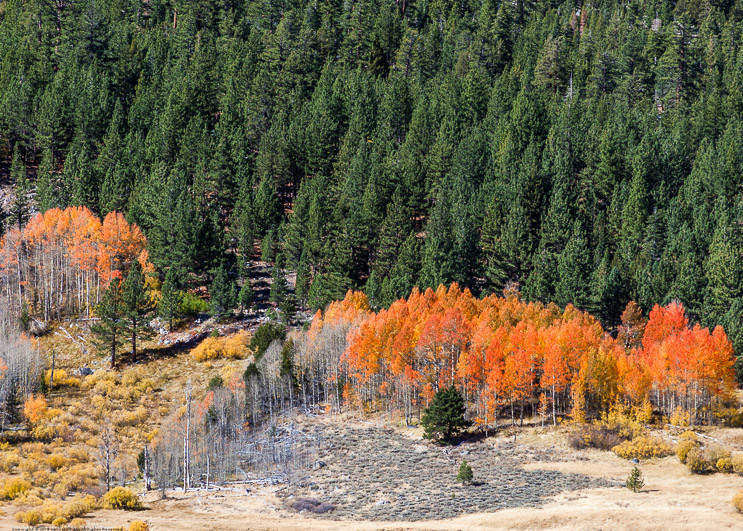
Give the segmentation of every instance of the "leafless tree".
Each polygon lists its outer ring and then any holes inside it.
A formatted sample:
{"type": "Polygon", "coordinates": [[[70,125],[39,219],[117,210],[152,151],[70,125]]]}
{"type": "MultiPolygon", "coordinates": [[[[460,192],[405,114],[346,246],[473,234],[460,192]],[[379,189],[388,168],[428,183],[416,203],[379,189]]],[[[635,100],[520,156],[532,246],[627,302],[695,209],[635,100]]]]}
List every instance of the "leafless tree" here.
{"type": "Polygon", "coordinates": [[[118,456],[119,450],[119,444],[113,427],[108,423],[102,431],[98,447],[97,459],[104,471],[107,491],[111,490],[111,485],[112,473],[114,462],[118,456]]]}

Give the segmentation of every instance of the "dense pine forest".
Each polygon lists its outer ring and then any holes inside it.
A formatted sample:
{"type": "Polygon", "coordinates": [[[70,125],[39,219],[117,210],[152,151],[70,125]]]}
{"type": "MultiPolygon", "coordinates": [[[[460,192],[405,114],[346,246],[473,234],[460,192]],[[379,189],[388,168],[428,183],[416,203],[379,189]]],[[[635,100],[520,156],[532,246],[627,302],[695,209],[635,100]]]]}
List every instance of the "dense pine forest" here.
{"type": "Polygon", "coordinates": [[[570,303],[597,316],[606,328],[615,329],[628,300],[636,300],[646,314],[657,303],[681,302],[694,322],[723,326],[739,352],[743,342],[740,177],[743,155],[740,37],[743,3],[731,0],[686,0],[457,2],[417,0],[388,2],[338,1],[3,0],[0,4],[0,174],[16,191],[5,213],[5,230],[26,222],[34,211],[83,205],[102,218],[115,210],[140,227],[148,241],[149,259],[162,277],[172,269],[183,284],[209,284],[217,276],[245,281],[247,265],[260,257],[297,273],[296,295],[300,302],[316,309],[354,289],[364,289],[373,308],[386,307],[413,289],[457,282],[478,295],[516,286],[526,301],[570,303]]]}

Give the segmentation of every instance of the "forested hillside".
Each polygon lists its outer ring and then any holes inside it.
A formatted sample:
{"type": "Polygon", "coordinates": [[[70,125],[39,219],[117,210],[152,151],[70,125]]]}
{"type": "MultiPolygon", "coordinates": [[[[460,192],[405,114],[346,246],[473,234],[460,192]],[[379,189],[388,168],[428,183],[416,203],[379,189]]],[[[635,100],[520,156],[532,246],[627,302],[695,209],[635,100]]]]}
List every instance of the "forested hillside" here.
{"type": "Polygon", "coordinates": [[[244,278],[247,263],[259,255],[297,272],[296,296],[314,309],[342,296],[348,288],[365,289],[373,307],[387,306],[414,286],[427,287],[456,281],[476,292],[496,292],[516,282],[525,300],[553,301],[593,312],[608,329],[617,326],[626,303],[633,298],[647,313],[654,304],[680,300],[691,317],[709,327],[721,322],[740,352],[743,309],[741,245],[743,212],[739,182],[743,161],[743,56],[739,56],[743,4],[733,0],[526,1],[325,1],[5,0],[0,3],[0,173],[16,190],[16,199],[6,207],[5,228],[27,221],[34,209],[83,205],[102,216],[118,210],[146,234],[151,260],[161,275],[176,267],[196,283],[209,283],[219,265],[244,278]]]}

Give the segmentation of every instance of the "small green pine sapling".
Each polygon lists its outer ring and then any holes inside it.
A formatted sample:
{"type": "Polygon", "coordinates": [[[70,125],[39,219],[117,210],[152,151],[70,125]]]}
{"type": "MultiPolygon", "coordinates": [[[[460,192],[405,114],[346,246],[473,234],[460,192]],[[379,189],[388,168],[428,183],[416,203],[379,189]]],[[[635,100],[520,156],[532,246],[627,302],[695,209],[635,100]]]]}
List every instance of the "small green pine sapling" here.
{"type": "Polygon", "coordinates": [[[460,466],[457,477],[457,482],[465,484],[471,483],[473,479],[473,473],[472,469],[466,461],[467,460],[463,460],[460,466]]]}
{"type": "Polygon", "coordinates": [[[636,493],[642,489],[644,485],[644,480],[641,472],[637,466],[635,466],[630,473],[629,477],[627,478],[626,483],[627,488],[631,490],[636,493]]]}

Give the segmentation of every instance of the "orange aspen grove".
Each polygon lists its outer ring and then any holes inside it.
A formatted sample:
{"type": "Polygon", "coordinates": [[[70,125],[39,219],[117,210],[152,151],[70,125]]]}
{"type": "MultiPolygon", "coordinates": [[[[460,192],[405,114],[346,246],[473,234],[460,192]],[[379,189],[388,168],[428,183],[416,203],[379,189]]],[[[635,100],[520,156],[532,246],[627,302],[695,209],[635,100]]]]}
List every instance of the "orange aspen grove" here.
{"type": "Polygon", "coordinates": [[[13,312],[20,313],[25,304],[31,314],[46,321],[69,316],[88,316],[113,276],[118,273],[125,274],[134,260],[139,260],[145,272],[151,273],[155,268],[149,263],[146,247],[146,239],[138,226],[128,223],[120,213],[110,212],[102,222],[86,207],[69,207],[63,210],[56,208],[37,214],[22,228],[12,228],[0,242],[0,290],[13,312]]]}
{"type": "Polygon", "coordinates": [[[344,300],[332,303],[324,313],[319,312],[306,335],[310,351],[317,351],[313,343],[328,327],[345,330],[345,343],[333,378],[338,384],[338,403],[348,396],[367,410],[383,409],[404,411],[407,422],[431,399],[436,390],[453,384],[461,390],[467,404],[469,418],[486,430],[509,416],[512,423],[529,413],[556,424],[559,416],[582,420],[596,416],[618,404],[669,415],[679,407],[699,421],[710,420],[713,406],[728,397],[734,388],[733,347],[721,327],[711,331],[698,325],[691,327],[681,303],[653,307],[646,322],[637,304],[630,303],[623,315],[623,324],[616,339],[604,331],[596,318],[569,305],[563,311],[554,304],[526,303],[513,292],[479,299],[454,284],[424,291],[415,289],[408,298],[395,301],[388,309],[373,313],[362,294],[349,292],[344,300]]]}

